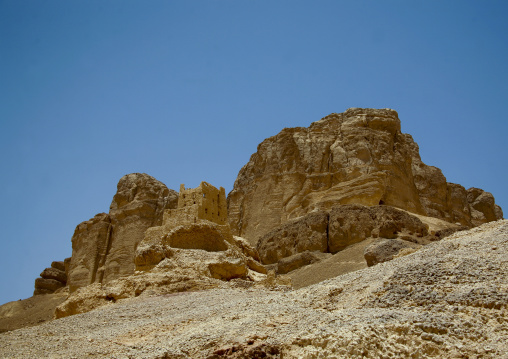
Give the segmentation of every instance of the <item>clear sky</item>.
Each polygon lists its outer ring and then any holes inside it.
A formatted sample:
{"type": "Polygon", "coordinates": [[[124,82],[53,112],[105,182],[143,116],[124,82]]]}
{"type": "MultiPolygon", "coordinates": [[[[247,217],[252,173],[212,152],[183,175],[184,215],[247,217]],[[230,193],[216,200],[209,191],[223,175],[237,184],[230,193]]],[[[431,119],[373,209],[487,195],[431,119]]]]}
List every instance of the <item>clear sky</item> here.
{"type": "Polygon", "coordinates": [[[378,1],[303,1],[233,0],[181,1],[76,0],[70,1],[0,0],[0,108],[1,220],[0,303],[32,296],[35,277],[53,261],[71,256],[71,238],[76,225],[100,212],[107,212],[120,177],[131,172],[146,172],[177,191],[181,182],[192,188],[204,180],[229,192],[239,171],[262,140],[279,132],[283,127],[306,126],[333,112],[342,112],[351,107],[393,108],[398,111],[404,133],[410,133],[419,145],[423,162],[441,168],[448,181],[489,191],[508,214],[507,166],[508,42],[508,1],[378,1]]]}

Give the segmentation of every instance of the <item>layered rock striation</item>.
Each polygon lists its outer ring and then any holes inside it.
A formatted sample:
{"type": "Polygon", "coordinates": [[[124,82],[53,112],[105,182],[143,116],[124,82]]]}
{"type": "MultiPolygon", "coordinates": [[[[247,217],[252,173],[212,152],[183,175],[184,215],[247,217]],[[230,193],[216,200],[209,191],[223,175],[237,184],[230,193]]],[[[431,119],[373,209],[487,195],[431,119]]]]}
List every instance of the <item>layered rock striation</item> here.
{"type": "Polygon", "coordinates": [[[46,268],[41,272],[40,277],[35,280],[35,284],[34,295],[47,294],[53,293],[59,289],[65,287],[67,283],[67,273],[64,261],[53,261],[50,267],[46,268]]]}
{"type": "Polygon", "coordinates": [[[438,218],[470,227],[502,218],[502,211],[490,193],[474,188],[467,190],[458,184],[448,183],[440,169],[422,163],[418,146],[409,134],[403,134],[397,112],[390,109],[372,109],[352,108],[342,113],[327,116],[307,127],[285,128],[278,134],[263,141],[245,166],[240,170],[233,189],[228,196],[229,221],[234,235],[245,237],[254,245],[260,236],[288,221],[316,210],[329,210],[335,206],[343,204],[359,204],[369,206],[384,204],[403,209],[414,213],[438,218]]]}
{"type": "Polygon", "coordinates": [[[120,277],[134,273],[135,269],[134,258],[137,245],[144,238],[144,234],[147,229],[161,224],[164,210],[177,207],[178,196],[176,192],[167,188],[164,184],[147,174],[133,173],[122,177],[117,186],[117,192],[114,196],[111,204],[109,214],[101,213],[89,220],[81,223],[77,226],[72,239],[72,255],[69,266],[68,277],[68,282],[71,292],[78,288],[94,283],[106,283],[120,277]]]}

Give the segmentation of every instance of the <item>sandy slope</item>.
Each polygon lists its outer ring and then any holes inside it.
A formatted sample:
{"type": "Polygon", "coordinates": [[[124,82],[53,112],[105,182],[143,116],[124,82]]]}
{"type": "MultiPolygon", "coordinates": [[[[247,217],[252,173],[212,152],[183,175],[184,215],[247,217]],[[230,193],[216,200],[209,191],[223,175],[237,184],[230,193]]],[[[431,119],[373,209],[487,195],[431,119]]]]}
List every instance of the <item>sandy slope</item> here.
{"type": "Polygon", "coordinates": [[[83,314],[57,320],[37,326],[0,334],[0,357],[13,358],[91,358],[95,357],[122,358],[209,358],[232,357],[336,358],[385,357],[508,358],[508,220],[487,224],[469,231],[461,232],[405,257],[347,274],[301,289],[287,292],[256,289],[227,288],[165,296],[130,299],[83,314]]]}

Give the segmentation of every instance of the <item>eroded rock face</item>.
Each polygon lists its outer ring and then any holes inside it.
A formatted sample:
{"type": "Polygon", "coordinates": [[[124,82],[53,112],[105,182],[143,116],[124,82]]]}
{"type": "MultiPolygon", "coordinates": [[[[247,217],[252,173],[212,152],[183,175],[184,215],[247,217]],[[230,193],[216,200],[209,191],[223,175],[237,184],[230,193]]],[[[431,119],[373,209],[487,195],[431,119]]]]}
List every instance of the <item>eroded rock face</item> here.
{"type": "MultiPolygon", "coordinates": [[[[4,357],[14,358],[39,357],[53,356],[58,358],[87,357],[128,358],[266,358],[271,356],[288,359],[305,358],[506,358],[508,351],[508,276],[508,221],[495,221],[471,230],[457,233],[446,240],[425,247],[412,255],[336,277],[308,287],[286,292],[236,287],[154,296],[144,296],[103,307],[97,311],[62,319],[38,326],[0,335],[0,351],[4,357]]],[[[144,283],[167,282],[163,288],[180,285],[174,275],[158,277],[144,283]]],[[[97,283],[87,288],[97,287],[98,293],[111,300],[120,293],[112,287],[105,290],[97,283]]],[[[125,287],[131,290],[140,289],[134,277],[125,287]]]]}
{"type": "Polygon", "coordinates": [[[35,284],[34,295],[47,294],[53,293],[59,289],[66,286],[67,280],[67,275],[63,261],[55,261],[50,265],[52,266],[45,269],[41,272],[40,277],[35,280],[35,284]]]}
{"type": "Polygon", "coordinates": [[[420,159],[418,147],[410,135],[401,133],[397,111],[386,109],[368,109],[352,108],[340,114],[332,114],[312,124],[307,128],[300,127],[283,129],[280,133],[263,141],[249,161],[240,171],[234,186],[228,197],[229,221],[234,234],[246,238],[253,243],[261,236],[280,225],[315,210],[328,210],[340,204],[360,204],[368,206],[383,204],[401,208],[414,213],[441,218],[453,223],[457,222],[470,226],[500,218],[503,214],[493,201],[482,199],[475,204],[476,195],[469,194],[462,186],[449,183],[438,168],[425,165],[420,159]],[[472,207],[479,213],[472,216],[472,207]]]}
{"type": "Polygon", "coordinates": [[[176,208],[178,197],[177,193],[147,174],[134,173],[122,177],[118,184],[116,193],[111,204],[109,214],[103,213],[97,215],[93,218],[78,225],[72,239],[73,252],[69,267],[69,284],[71,291],[95,282],[104,283],[135,272],[134,258],[135,249],[144,236],[144,232],[151,227],[162,224],[163,211],[167,209],[176,208]]]}
{"type": "Polygon", "coordinates": [[[361,241],[369,237],[395,238],[402,234],[406,234],[412,236],[424,237],[428,234],[427,228],[420,219],[405,212],[389,206],[379,206],[369,207],[358,205],[346,205],[333,208],[330,214],[330,218],[328,246],[331,253],[335,253],[345,248],[350,245],[361,241]]]}
{"type": "MultiPolygon", "coordinates": [[[[374,206],[370,207],[356,204],[336,206],[329,211],[313,212],[302,217],[288,222],[261,237],[257,245],[257,249],[263,264],[273,264],[277,263],[280,268],[287,267],[292,270],[299,267],[294,264],[288,267],[284,259],[308,251],[315,251],[325,253],[336,253],[351,245],[362,241],[370,237],[393,238],[401,237],[405,240],[417,242],[419,238],[428,236],[428,228],[420,219],[402,210],[389,206],[374,206]]],[[[296,263],[309,264],[302,258],[290,261],[296,263]]],[[[284,273],[288,272],[284,269],[284,273]]]]}
{"type": "Polygon", "coordinates": [[[371,266],[376,264],[385,262],[391,260],[400,253],[402,249],[411,249],[415,250],[419,249],[420,245],[403,240],[392,238],[393,239],[382,238],[370,244],[370,245],[365,248],[364,255],[366,261],[368,266],[371,266]]]}
{"type": "Polygon", "coordinates": [[[328,213],[323,211],[319,211],[307,215],[299,219],[291,221],[271,231],[261,238],[257,245],[257,250],[263,264],[273,264],[283,258],[307,251],[312,251],[327,252],[328,244],[327,232],[328,222],[328,213]]]}

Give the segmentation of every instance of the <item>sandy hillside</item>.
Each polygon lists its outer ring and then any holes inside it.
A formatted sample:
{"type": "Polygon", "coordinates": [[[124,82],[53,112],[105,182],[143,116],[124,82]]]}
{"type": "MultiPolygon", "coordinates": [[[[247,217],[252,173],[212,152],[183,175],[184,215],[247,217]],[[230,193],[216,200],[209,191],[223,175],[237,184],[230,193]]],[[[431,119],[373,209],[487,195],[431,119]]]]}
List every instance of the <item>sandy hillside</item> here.
{"type": "Polygon", "coordinates": [[[0,334],[0,358],[90,358],[97,357],[120,358],[247,358],[251,357],[296,358],[367,358],[394,357],[423,358],[508,358],[508,221],[503,220],[486,224],[471,230],[457,233],[439,242],[432,243],[416,253],[293,291],[270,291],[259,289],[227,288],[157,297],[129,299],[83,314],[57,320],[37,326],[0,334]]]}

